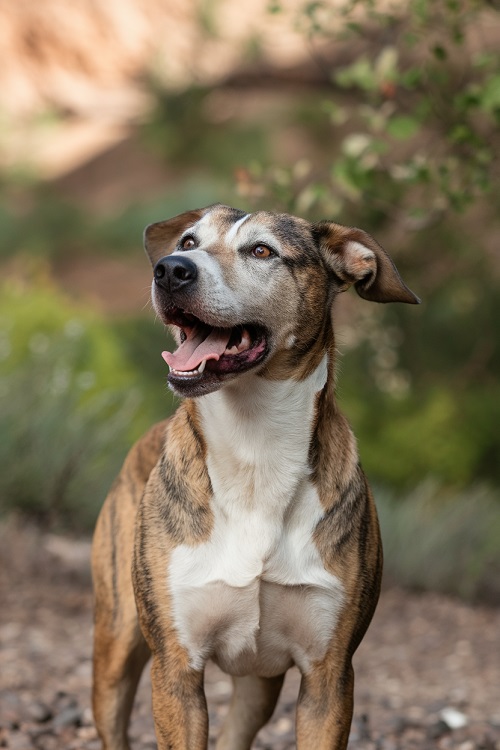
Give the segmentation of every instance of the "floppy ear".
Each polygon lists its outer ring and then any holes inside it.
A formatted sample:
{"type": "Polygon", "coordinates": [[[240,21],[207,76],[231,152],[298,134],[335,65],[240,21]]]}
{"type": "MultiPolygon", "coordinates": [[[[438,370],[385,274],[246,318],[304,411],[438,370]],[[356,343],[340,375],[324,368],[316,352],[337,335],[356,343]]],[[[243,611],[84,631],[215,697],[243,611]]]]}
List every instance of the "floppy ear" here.
{"type": "Polygon", "coordinates": [[[151,224],[147,226],[144,232],[144,246],[147,254],[153,266],[163,257],[173,252],[178,240],[186,228],[196,223],[205,213],[207,209],[197,209],[185,212],[167,220],[151,224]]]}
{"type": "Polygon", "coordinates": [[[385,251],[369,234],[360,229],[347,227],[332,222],[324,221],[313,225],[313,234],[318,244],[326,264],[340,281],[342,291],[354,285],[358,294],[365,299],[378,302],[401,302],[413,304],[420,304],[420,299],[405,285],[389,255],[385,251]]]}

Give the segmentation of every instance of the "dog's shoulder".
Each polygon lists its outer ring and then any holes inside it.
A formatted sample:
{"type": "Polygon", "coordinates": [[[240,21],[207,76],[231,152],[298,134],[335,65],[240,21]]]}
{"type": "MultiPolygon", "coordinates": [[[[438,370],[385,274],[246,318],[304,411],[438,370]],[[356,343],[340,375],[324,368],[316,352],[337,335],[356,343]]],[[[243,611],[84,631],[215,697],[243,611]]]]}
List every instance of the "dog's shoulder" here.
{"type": "Polygon", "coordinates": [[[154,467],[158,461],[164,449],[167,427],[171,419],[165,419],[153,425],[131,448],[124,462],[123,470],[130,479],[144,485],[147,481],[154,467]]]}

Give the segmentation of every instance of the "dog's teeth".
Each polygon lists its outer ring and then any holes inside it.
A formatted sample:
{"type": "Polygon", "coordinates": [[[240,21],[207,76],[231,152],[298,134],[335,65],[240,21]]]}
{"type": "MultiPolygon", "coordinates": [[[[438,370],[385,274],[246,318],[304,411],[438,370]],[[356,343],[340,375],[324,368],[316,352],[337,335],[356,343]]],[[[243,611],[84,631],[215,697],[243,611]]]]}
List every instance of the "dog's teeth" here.
{"type": "Polygon", "coordinates": [[[251,348],[251,341],[250,336],[247,330],[243,329],[239,343],[234,345],[229,348],[226,348],[225,353],[227,355],[236,355],[251,348]]]}
{"type": "Polygon", "coordinates": [[[203,373],[206,366],[206,360],[203,360],[197,368],[189,371],[184,371],[178,370],[169,366],[169,372],[177,376],[188,377],[193,377],[203,373]]]}
{"type": "Polygon", "coordinates": [[[244,329],[240,343],[238,346],[238,351],[242,351],[250,348],[251,344],[251,340],[249,335],[247,331],[245,330],[244,329]]]}

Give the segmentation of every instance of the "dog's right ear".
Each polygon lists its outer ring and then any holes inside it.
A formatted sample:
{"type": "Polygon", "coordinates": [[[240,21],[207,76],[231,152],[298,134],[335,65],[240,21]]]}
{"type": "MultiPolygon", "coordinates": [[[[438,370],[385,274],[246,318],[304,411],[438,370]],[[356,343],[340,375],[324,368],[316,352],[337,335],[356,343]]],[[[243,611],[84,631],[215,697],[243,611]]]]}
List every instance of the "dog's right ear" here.
{"type": "Polygon", "coordinates": [[[195,224],[205,213],[207,209],[195,209],[183,213],[167,220],[151,224],[147,226],[144,232],[144,247],[153,267],[161,258],[172,253],[176,246],[179,238],[188,227],[195,224]]]}

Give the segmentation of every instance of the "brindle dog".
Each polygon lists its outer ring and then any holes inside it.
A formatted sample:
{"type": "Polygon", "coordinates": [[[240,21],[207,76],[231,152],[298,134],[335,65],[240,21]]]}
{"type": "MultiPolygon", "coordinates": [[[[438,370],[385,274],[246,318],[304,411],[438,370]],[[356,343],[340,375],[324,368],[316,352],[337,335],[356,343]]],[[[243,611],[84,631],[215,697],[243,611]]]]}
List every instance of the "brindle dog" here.
{"type": "Polygon", "coordinates": [[[162,354],[170,367],[169,386],[185,399],[170,421],[157,424],[132,448],[101,512],[94,537],[95,633],[93,707],[104,750],[127,750],[127,723],[141,671],[152,653],[153,709],[159,750],[201,750],[207,747],[208,716],[203,686],[204,666],[210,658],[233,677],[234,691],[230,709],[217,743],[217,750],[248,750],[257,731],[272,715],[286,671],[295,664],[302,674],[296,724],[298,750],[339,750],[347,745],[353,706],[353,655],[373,615],[379,594],[382,555],[376,511],[368,484],[359,463],[355,440],[335,401],[335,345],[332,304],[338,294],[353,285],[360,296],[372,301],[415,303],[419,300],[404,284],[387,253],[366,232],[327,221],[315,225],[290,215],[265,212],[249,214],[218,204],[151,225],[145,232],[145,246],[154,268],[153,305],[162,321],[172,327],[178,349],[162,354]]]}

